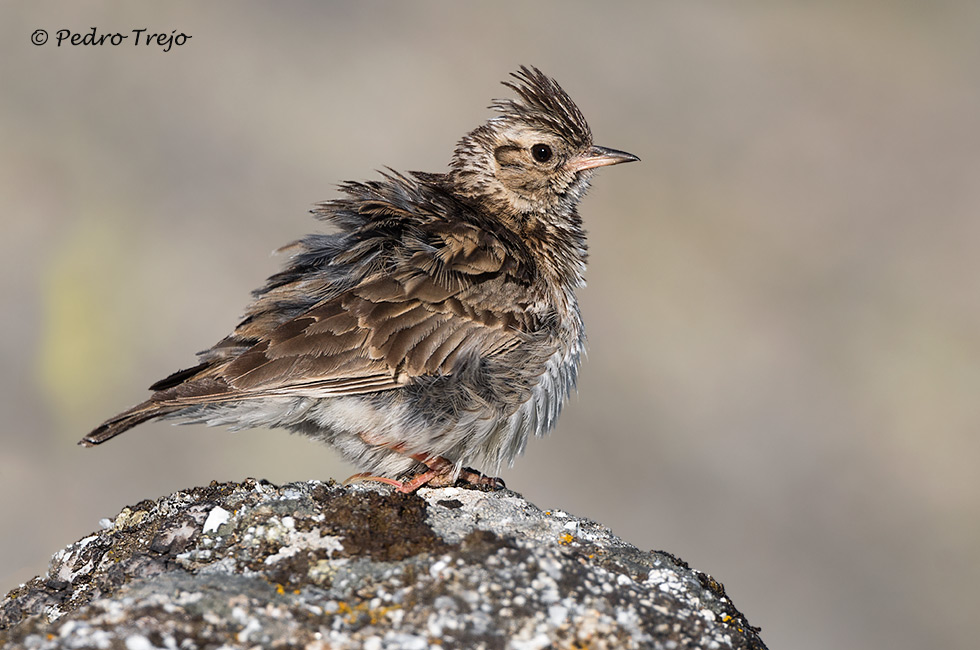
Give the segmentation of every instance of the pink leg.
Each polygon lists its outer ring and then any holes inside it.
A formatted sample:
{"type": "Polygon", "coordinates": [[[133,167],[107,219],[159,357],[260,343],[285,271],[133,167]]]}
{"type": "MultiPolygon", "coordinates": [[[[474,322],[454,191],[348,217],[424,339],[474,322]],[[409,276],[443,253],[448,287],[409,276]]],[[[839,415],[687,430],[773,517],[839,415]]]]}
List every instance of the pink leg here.
{"type": "MultiPolygon", "coordinates": [[[[345,483],[362,480],[375,481],[394,486],[399,493],[412,493],[422,486],[441,487],[452,485],[458,480],[470,485],[489,486],[495,489],[502,489],[506,486],[501,479],[487,476],[468,468],[463,468],[456,477],[454,470],[454,465],[443,457],[421,453],[406,455],[411,458],[426,466],[428,469],[403,482],[390,478],[370,475],[366,473],[356,474],[348,479],[345,483]]],[[[398,443],[390,445],[379,445],[400,453],[404,451],[404,444],[398,443]]]]}

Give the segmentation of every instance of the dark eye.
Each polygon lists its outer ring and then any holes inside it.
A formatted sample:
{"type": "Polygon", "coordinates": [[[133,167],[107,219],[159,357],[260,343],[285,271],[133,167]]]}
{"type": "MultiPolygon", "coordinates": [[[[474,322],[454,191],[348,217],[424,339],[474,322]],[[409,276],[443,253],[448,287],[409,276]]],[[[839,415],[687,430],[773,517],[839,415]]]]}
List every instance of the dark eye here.
{"type": "Polygon", "coordinates": [[[549,161],[552,157],[552,150],[547,144],[536,144],[532,146],[531,151],[533,157],[537,162],[542,163],[549,161]]]}

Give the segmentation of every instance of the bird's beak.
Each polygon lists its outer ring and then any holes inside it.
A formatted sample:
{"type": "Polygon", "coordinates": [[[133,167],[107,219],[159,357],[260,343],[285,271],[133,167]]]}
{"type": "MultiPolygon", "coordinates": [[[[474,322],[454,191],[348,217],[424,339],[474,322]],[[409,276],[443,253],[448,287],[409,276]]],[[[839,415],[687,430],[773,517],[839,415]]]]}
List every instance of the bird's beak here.
{"type": "Polygon", "coordinates": [[[584,153],[573,158],[568,162],[567,166],[570,171],[576,172],[588,169],[641,160],[636,156],[626,152],[599,146],[592,146],[584,153]]]}

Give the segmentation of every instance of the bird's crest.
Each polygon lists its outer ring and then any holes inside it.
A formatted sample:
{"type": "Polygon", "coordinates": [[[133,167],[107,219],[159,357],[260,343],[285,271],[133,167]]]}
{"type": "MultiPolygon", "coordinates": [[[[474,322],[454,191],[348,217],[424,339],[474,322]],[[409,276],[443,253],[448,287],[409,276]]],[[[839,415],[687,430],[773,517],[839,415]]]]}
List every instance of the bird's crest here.
{"type": "Polygon", "coordinates": [[[521,100],[507,99],[495,99],[490,107],[506,115],[544,122],[551,128],[574,144],[581,146],[591,145],[592,139],[591,130],[584,116],[573,101],[557,82],[535,67],[521,66],[520,70],[510,74],[516,81],[504,81],[503,84],[517,92],[521,100]]]}

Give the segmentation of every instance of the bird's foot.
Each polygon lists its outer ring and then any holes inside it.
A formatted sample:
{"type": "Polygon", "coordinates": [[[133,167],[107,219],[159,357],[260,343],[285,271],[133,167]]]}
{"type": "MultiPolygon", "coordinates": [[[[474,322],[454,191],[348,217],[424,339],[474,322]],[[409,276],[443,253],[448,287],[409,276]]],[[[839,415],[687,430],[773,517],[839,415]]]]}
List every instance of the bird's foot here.
{"type": "Polygon", "coordinates": [[[507,488],[504,482],[501,478],[488,476],[470,468],[462,468],[457,474],[452,463],[441,457],[430,457],[423,454],[418,454],[410,456],[429,468],[404,481],[364,473],[356,474],[347,479],[345,483],[360,481],[372,481],[384,483],[395,487],[397,492],[406,494],[413,493],[422,486],[435,487],[444,487],[458,485],[469,485],[488,488],[493,491],[507,488]]]}

